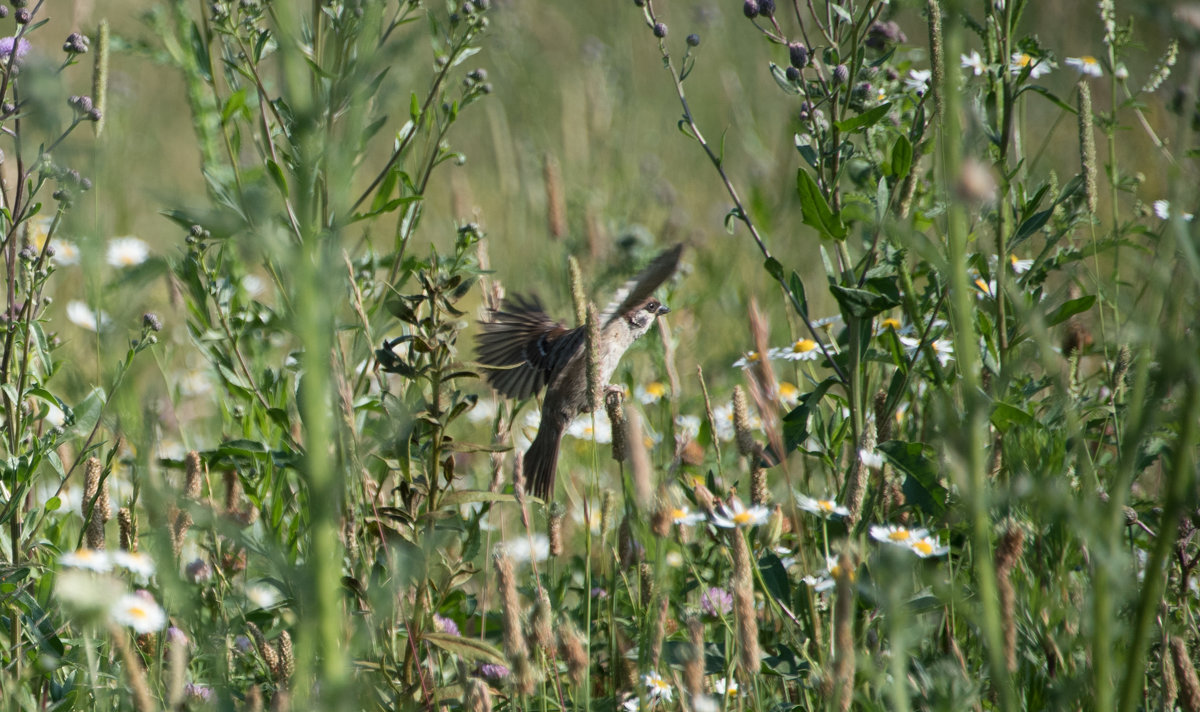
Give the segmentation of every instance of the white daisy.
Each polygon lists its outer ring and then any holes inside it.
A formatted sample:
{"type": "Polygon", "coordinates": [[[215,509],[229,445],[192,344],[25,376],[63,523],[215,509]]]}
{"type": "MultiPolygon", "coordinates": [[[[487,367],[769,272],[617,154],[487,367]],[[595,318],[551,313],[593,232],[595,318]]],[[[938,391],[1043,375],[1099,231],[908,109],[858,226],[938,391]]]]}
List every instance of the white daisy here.
{"type": "Polygon", "coordinates": [[[65,266],[78,264],[80,259],[80,253],[79,249],[74,243],[61,239],[55,239],[52,246],[55,252],[53,259],[57,264],[65,266]]]}
{"type": "Polygon", "coordinates": [[[698,416],[681,414],[675,418],[676,437],[685,441],[689,441],[693,439],[698,435],[701,424],[701,420],[698,416]]]}
{"type": "Polygon", "coordinates": [[[660,382],[655,381],[644,385],[638,385],[635,390],[635,397],[643,404],[648,405],[656,403],[668,395],[668,389],[666,385],[660,382]]]}
{"type": "Polygon", "coordinates": [[[761,525],[767,522],[771,510],[758,504],[747,509],[738,498],[732,498],[728,505],[720,505],[713,517],[714,524],[724,528],[743,528],[761,525]]]}
{"type": "Polygon", "coordinates": [[[543,561],[549,556],[549,540],[544,534],[534,534],[530,536],[518,536],[500,543],[498,546],[503,547],[508,556],[515,562],[526,562],[532,560],[543,561]]]}
{"type": "Polygon", "coordinates": [[[939,540],[933,537],[927,536],[923,536],[913,541],[912,540],[909,549],[922,558],[936,557],[944,555],[949,552],[949,546],[941,544],[939,540]]]}
{"type": "Polygon", "coordinates": [[[150,594],[142,592],[122,595],[110,608],[110,618],[115,623],[129,627],[139,634],[151,633],[161,630],[166,624],[167,620],[165,612],[154,600],[150,594]]]}
{"type": "Polygon", "coordinates": [[[1010,74],[1019,75],[1029,67],[1029,78],[1036,79],[1049,73],[1054,67],[1054,63],[1044,59],[1035,58],[1028,54],[1020,52],[1012,54],[1009,66],[1010,74]]]}
{"type": "Polygon", "coordinates": [[[255,584],[246,588],[245,593],[248,601],[257,609],[268,609],[275,605],[278,601],[279,597],[278,592],[274,587],[263,584],[255,584]]]}
{"type": "Polygon", "coordinates": [[[1013,253],[1010,257],[1010,263],[1015,274],[1022,274],[1029,271],[1034,264],[1034,260],[1030,259],[1020,259],[1013,253]]]}
{"type": "Polygon", "coordinates": [[[878,541],[907,548],[915,541],[927,536],[929,531],[922,529],[911,529],[898,525],[874,525],[869,528],[870,537],[878,541]]]}
{"type": "Polygon", "coordinates": [[[670,513],[671,518],[673,523],[679,525],[693,525],[705,521],[706,517],[703,513],[693,512],[684,504],[679,507],[673,508],[670,513]]]}
{"type": "Polygon", "coordinates": [[[65,567],[84,569],[101,573],[110,572],[113,563],[107,552],[102,550],[82,548],[75,551],[63,554],[59,559],[59,564],[65,567]]]}
{"type": "Polygon", "coordinates": [[[1086,55],[1077,58],[1069,57],[1065,60],[1065,64],[1074,68],[1082,75],[1096,77],[1103,77],[1103,70],[1099,62],[1094,56],[1086,55]]]}
{"type": "Polygon", "coordinates": [[[883,467],[884,463],[884,456],[879,452],[874,450],[869,452],[864,449],[860,449],[859,454],[860,462],[870,469],[877,470],[883,467]]]}
{"type": "Polygon", "coordinates": [[[153,560],[143,552],[131,552],[119,549],[111,554],[113,564],[133,574],[135,578],[141,581],[147,581],[155,572],[155,566],[153,560]]]}
{"type": "Polygon", "coordinates": [[[931,77],[931,70],[910,70],[908,77],[905,78],[904,83],[907,88],[918,93],[923,93],[928,90],[931,77]]]}
{"type": "Polygon", "coordinates": [[[800,395],[798,387],[791,383],[784,381],[779,384],[778,395],[781,402],[785,405],[792,407],[798,404],[800,395]]]}
{"type": "Polygon", "coordinates": [[[982,58],[976,50],[972,50],[971,55],[961,54],[961,66],[972,70],[974,76],[979,76],[983,74],[987,71],[987,67],[982,58]]]}
{"type": "Polygon", "coordinates": [[[734,362],[733,367],[738,368],[748,368],[761,359],[761,357],[756,351],[748,351],[740,358],[734,362]]]}
{"type": "Polygon", "coordinates": [[[827,518],[834,516],[849,516],[849,510],[845,507],[840,505],[831,498],[814,499],[802,494],[798,493],[796,495],[797,505],[804,510],[822,517],[827,518]]]}
{"type": "Polygon", "coordinates": [[[141,239],[131,236],[112,238],[108,243],[107,254],[107,262],[114,267],[129,267],[138,265],[144,262],[149,256],[149,246],[141,239]]]}
{"type": "Polygon", "coordinates": [[[93,331],[97,331],[101,328],[107,326],[109,319],[108,315],[102,311],[94,312],[84,301],[72,300],[67,304],[66,313],[68,320],[80,327],[93,331]]]}
{"type": "Polygon", "coordinates": [[[647,689],[647,699],[652,702],[660,700],[668,702],[672,701],[673,693],[673,689],[669,683],[656,672],[653,672],[643,675],[643,681],[647,689]]]}
{"type": "Polygon", "coordinates": [[[565,433],[577,439],[592,440],[598,443],[610,443],[612,439],[612,426],[605,412],[596,412],[595,414],[589,413],[581,415],[571,422],[565,433]]]}
{"type": "Polygon", "coordinates": [[[772,350],[771,357],[785,360],[796,361],[802,360],[804,361],[815,360],[821,357],[822,353],[819,348],[819,344],[813,340],[805,338],[801,338],[789,347],[783,347],[772,350]]]}
{"type": "Polygon", "coordinates": [[[735,698],[739,695],[739,686],[735,679],[731,678],[725,678],[714,681],[713,686],[714,692],[719,696],[735,698]]]}

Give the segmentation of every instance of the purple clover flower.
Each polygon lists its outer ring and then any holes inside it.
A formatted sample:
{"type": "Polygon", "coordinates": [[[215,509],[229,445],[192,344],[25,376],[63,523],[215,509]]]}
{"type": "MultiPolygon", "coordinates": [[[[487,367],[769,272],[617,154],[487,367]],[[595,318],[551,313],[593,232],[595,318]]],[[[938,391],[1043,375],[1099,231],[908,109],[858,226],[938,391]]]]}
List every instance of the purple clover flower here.
{"type": "Polygon", "coordinates": [[[190,682],[185,684],[184,689],[185,696],[191,699],[203,702],[207,702],[211,700],[214,694],[212,688],[206,685],[190,682]]]}
{"type": "Polygon", "coordinates": [[[510,673],[509,668],[503,665],[497,664],[486,663],[479,666],[478,673],[484,677],[497,680],[507,678],[510,673]]]}
{"type": "Polygon", "coordinates": [[[437,614],[433,614],[433,619],[435,626],[439,632],[452,635],[461,635],[458,626],[452,619],[437,614]]]}
{"type": "Polygon", "coordinates": [[[731,613],[733,605],[733,598],[731,593],[723,589],[715,587],[711,587],[702,593],[700,603],[703,613],[708,616],[717,617],[731,613]]]}

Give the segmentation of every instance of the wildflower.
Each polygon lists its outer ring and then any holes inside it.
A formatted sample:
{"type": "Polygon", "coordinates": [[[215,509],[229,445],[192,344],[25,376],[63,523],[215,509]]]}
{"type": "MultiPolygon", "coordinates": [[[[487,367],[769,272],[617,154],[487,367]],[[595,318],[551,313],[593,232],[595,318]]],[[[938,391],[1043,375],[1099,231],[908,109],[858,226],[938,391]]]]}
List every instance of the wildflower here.
{"type": "Polygon", "coordinates": [[[30,43],[26,38],[8,37],[0,38],[0,60],[6,69],[10,61],[19,65],[31,47],[30,43]],[[15,57],[13,56],[15,47],[15,57]]]}
{"type": "Polygon", "coordinates": [[[1065,64],[1074,68],[1082,75],[1097,77],[1103,77],[1103,71],[1099,62],[1095,57],[1088,55],[1075,58],[1069,57],[1065,60],[1065,64]]]}
{"type": "Polygon", "coordinates": [[[139,238],[128,236],[113,239],[109,241],[107,252],[107,262],[114,267],[127,267],[139,265],[149,257],[149,246],[139,238]]]}
{"type": "Polygon", "coordinates": [[[510,675],[510,671],[508,667],[500,664],[490,663],[480,664],[478,670],[479,674],[487,678],[498,680],[506,678],[510,675]]]}
{"type": "Polygon", "coordinates": [[[706,517],[703,513],[695,512],[690,512],[692,511],[685,505],[671,509],[670,516],[673,523],[679,525],[693,525],[705,521],[706,517]]]}
{"type": "Polygon", "coordinates": [[[835,516],[845,516],[849,515],[849,511],[846,507],[839,505],[832,498],[814,499],[802,494],[796,493],[797,506],[806,511],[817,515],[823,518],[829,518],[835,516]]]}
{"type": "Polygon", "coordinates": [[[832,589],[835,585],[833,578],[823,575],[819,577],[808,575],[802,577],[803,582],[813,588],[816,592],[820,593],[832,589]]]}
{"type": "Polygon", "coordinates": [[[787,381],[779,383],[778,394],[780,401],[787,406],[792,407],[798,403],[800,394],[798,387],[787,381]]]}
{"type": "Polygon", "coordinates": [[[982,58],[976,50],[972,50],[971,55],[961,54],[961,66],[972,70],[974,76],[979,76],[983,74],[987,71],[987,67],[982,58]]]}
{"type": "MultiPolygon", "coordinates": [[[[1166,200],[1158,200],[1153,203],[1153,211],[1156,216],[1164,221],[1170,219],[1170,203],[1166,200]]],[[[1184,221],[1191,222],[1194,218],[1193,214],[1184,212],[1182,215],[1184,221]]]]}
{"type": "Polygon", "coordinates": [[[982,277],[978,277],[974,280],[974,284],[981,294],[979,295],[994,298],[995,298],[997,286],[995,280],[986,280],[982,277]]]}
{"type": "Polygon", "coordinates": [[[189,644],[189,639],[186,633],[178,627],[172,626],[168,626],[166,633],[166,643],[169,645],[183,645],[185,646],[189,644]]]}
{"type": "Polygon", "coordinates": [[[578,439],[591,440],[600,443],[610,443],[612,439],[612,426],[606,414],[602,410],[594,413],[584,413],[571,422],[566,431],[567,434],[578,439]]]}
{"type": "Polygon", "coordinates": [[[933,537],[927,536],[921,536],[911,542],[909,547],[912,552],[923,558],[935,557],[944,555],[949,552],[949,546],[941,544],[939,540],[933,537]]]}
{"type": "MultiPolygon", "coordinates": [[[[826,570],[819,576],[803,576],[802,581],[813,588],[818,593],[830,590],[835,587],[837,578],[841,576],[839,560],[838,556],[826,556],[826,570]]],[[[848,578],[852,583],[856,577],[856,571],[850,571],[848,578]]]]}
{"type": "Polygon", "coordinates": [[[67,266],[78,264],[80,260],[80,253],[79,249],[75,244],[65,240],[60,239],[56,239],[53,246],[54,252],[54,259],[57,264],[67,266]]]}
{"type": "Polygon", "coordinates": [[[796,361],[804,361],[815,360],[821,356],[818,343],[812,339],[803,338],[796,341],[792,346],[775,349],[771,352],[771,357],[785,360],[796,361]]]}
{"type": "Polygon", "coordinates": [[[761,357],[756,351],[748,351],[740,358],[734,362],[733,367],[738,368],[748,368],[761,359],[761,357]]]}
{"type": "Polygon", "coordinates": [[[106,551],[93,549],[82,548],[75,551],[64,554],[58,559],[61,566],[73,568],[84,569],[104,574],[112,569],[113,562],[106,551]]]}
{"type": "Polygon", "coordinates": [[[1026,53],[1020,52],[1012,54],[1009,66],[1010,74],[1019,75],[1028,68],[1030,78],[1036,79],[1049,73],[1054,67],[1054,63],[1041,58],[1036,58],[1026,53]]]}
{"type": "Polygon", "coordinates": [[[713,689],[716,694],[723,697],[736,698],[739,694],[739,686],[735,679],[731,678],[717,679],[713,685],[713,689]]]}
{"type": "Polygon", "coordinates": [[[907,41],[907,37],[896,22],[892,21],[883,22],[875,21],[868,29],[868,35],[865,43],[867,47],[876,50],[883,50],[892,45],[901,44],[907,41]]]}
{"type": "Polygon", "coordinates": [[[715,587],[710,587],[701,594],[700,601],[701,611],[706,615],[712,617],[720,617],[731,613],[733,606],[733,599],[732,594],[724,589],[715,587]]]}
{"type": "Polygon", "coordinates": [[[257,608],[262,609],[266,609],[275,605],[278,600],[278,593],[274,588],[263,584],[259,584],[247,587],[245,593],[249,602],[257,608]]]}
{"type": "Polygon", "coordinates": [[[669,394],[665,384],[655,381],[644,386],[640,385],[635,389],[635,397],[643,404],[648,405],[656,403],[669,394]]]}
{"type": "Polygon", "coordinates": [[[698,435],[701,423],[701,419],[698,416],[681,414],[675,418],[676,437],[688,441],[692,440],[698,435]]]}
{"type": "Polygon", "coordinates": [[[53,404],[48,404],[48,409],[46,414],[44,417],[45,421],[54,427],[63,427],[65,423],[65,413],[57,406],[53,404]]]}
{"type": "Polygon", "coordinates": [[[535,534],[531,536],[519,536],[503,542],[498,546],[503,547],[508,556],[515,562],[523,562],[532,560],[543,561],[549,556],[549,539],[543,534],[535,534]]]}
{"type": "Polygon", "coordinates": [[[146,553],[120,550],[111,554],[112,563],[134,575],[139,580],[147,580],[155,573],[155,566],[153,561],[146,553]]]}
{"type": "Polygon", "coordinates": [[[600,600],[604,600],[608,598],[608,592],[604,588],[600,587],[594,587],[590,592],[591,597],[600,600]]]}
{"type": "Polygon", "coordinates": [[[433,614],[433,621],[438,631],[444,633],[452,635],[460,635],[459,629],[456,623],[451,619],[437,614],[433,614]]]}
{"type": "Polygon", "coordinates": [[[1129,70],[1123,63],[1119,63],[1114,70],[1114,76],[1119,80],[1124,81],[1129,78],[1129,70]]]}
{"type": "Polygon", "coordinates": [[[874,450],[869,452],[861,448],[858,452],[861,464],[873,470],[881,469],[884,464],[884,458],[882,454],[874,450]]]}
{"type": "Polygon", "coordinates": [[[1010,263],[1015,274],[1023,274],[1029,271],[1034,264],[1034,260],[1030,259],[1020,259],[1013,253],[1010,257],[1010,263]]]}
{"type": "MultiPolygon", "coordinates": [[[[945,367],[949,361],[953,359],[953,343],[946,339],[938,339],[930,343],[930,345],[941,366],[945,367]]],[[[910,354],[914,353],[920,345],[920,340],[916,338],[901,336],[899,338],[902,344],[910,354]]],[[[994,285],[990,288],[994,290],[994,285]]]]}
{"type": "Polygon", "coordinates": [[[647,697],[649,701],[654,702],[661,700],[668,702],[672,701],[673,694],[673,690],[670,684],[656,672],[653,672],[643,675],[643,681],[647,689],[647,697]]]}
{"type": "Polygon", "coordinates": [[[214,693],[211,687],[201,684],[189,682],[185,684],[184,689],[185,696],[192,700],[199,702],[208,702],[212,700],[214,693]]]}
{"type": "Polygon", "coordinates": [[[909,76],[903,81],[907,88],[920,94],[924,93],[928,90],[931,77],[931,70],[909,70],[909,76]]]}
{"type": "Polygon", "coordinates": [[[874,525],[869,528],[870,537],[878,541],[907,548],[915,541],[927,536],[929,531],[922,529],[911,529],[897,525],[888,525],[884,526],[874,525]]]}
{"type": "Polygon", "coordinates": [[[714,523],[718,526],[725,528],[743,528],[760,525],[766,522],[771,511],[767,508],[759,505],[746,508],[738,498],[731,498],[729,505],[721,505],[714,515],[714,523]]]}
{"type": "Polygon", "coordinates": [[[66,313],[68,320],[80,327],[93,331],[97,331],[102,327],[107,326],[109,319],[108,315],[102,311],[96,312],[89,308],[86,303],[78,300],[72,300],[67,304],[66,313]]]}
{"type": "Polygon", "coordinates": [[[889,317],[882,319],[878,324],[879,331],[890,330],[899,333],[904,333],[909,330],[904,328],[901,321],[894,317],[889,317]]]}
{"type": "Polygon", "coordinates": [[[121,596],[110,608],[110,616],[113,622],[132,628],[137,633],[142,634],[155,632],[162,629],[167,621],[165,611],[147,594],[132,593],[121,596]]]}

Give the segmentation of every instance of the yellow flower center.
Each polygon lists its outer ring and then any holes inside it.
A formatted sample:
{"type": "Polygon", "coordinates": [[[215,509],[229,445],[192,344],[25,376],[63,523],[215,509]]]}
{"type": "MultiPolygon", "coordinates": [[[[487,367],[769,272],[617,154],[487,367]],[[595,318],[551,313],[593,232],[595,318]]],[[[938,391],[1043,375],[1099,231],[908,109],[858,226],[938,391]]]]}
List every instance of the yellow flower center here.
{"type": "Polygon", "coordinates": [[[929,541],[923,539],[913,544],[913,548],[924,555],[928,555],[932,553],[933,547],[929,541]]]}
{"type": "Polygon", "coordinates": [[[911,536],[910,531],[904,528],[900,528],[893,531],[889,532],[888,537],[891,541],[901,542],[909,540],[911,536]]]}
{"type": "Polygon", "coordinates": [[[817,343],[810,339],[799,339],[793,346],[793,352],[798,353],[807,353],[817,348],[817,343]]]}
{"type": "Polygon", "coordinates": [[[680,508],[673,509],[671,514],[672,518],[676,521],[682,520],[683,518],[687,516],[687,512],[680,508]]]}
{"type": "Polygon", "coordinates": [[[143,619],[148,618],[149,614],[148,610],[144,607],[135,605],[128,609],[128,614],[134,618],[143,619]]]}
{"type": "Polygon", "coordinates": [[[1017,59],[1017,63],[1021,68],[1027,67],[1031,64],[1033,60],[1031,56],[1027,54],[1022,53],[1017,59]]]}
{"type": "Polygon", "coordinates": [[[789,382],[782,382],[779,386],[779,390],[780,396],[786,399],[794,397],[798,394],[798,388],[789,382]]]}
{"type": "Polygon", "coordinates": [[[820,510],[827,513],[832,512],[835,506],[834,502],[830,500],[818,500],[817,503],[820,510]]]}
{"type": "Polygon", "coordinates": [[[991,294],[991,289],[989,284],[985,280],[981,278],[977,278],[975,281],[975,285],[983,292],[986,294],[991,294]]]}
{"type": "Polygon", "coordinates": [[[1087,66],[1098,66],[1098,61],[1095,57],[1091,56],[1083,56],[1079,58],[1083,64],[1087,66]]]}
{"type": "Polygon", "coordinates": [[[666,391],[665,385],[660,382],[652,382],[645,387],[646,394],[657,398],[661,398],[665,395],[666,391]]]}
{"type": "Polygon", "coordinates": [[[1019,261],[1016,255],[1012,254],[1011,256],[1010,254],[1010,261],[1013,266],[1016,267],[1019,261]]]}
{"type": "Polygon", "coordinates": [[[759,354],[756,352],[748,352],[746,355],[746,359],[751,362],[759,361],[759,354]]]}
{"type": "Polygon", "coordinates": [[[740,526],[748,523],[753,519],[752,514],[748,511],[743,511],[735,514],[731,519],[735,524],[740,526]]]}
{"type": "Polygon", "coordinates": [[[883,329],[888,329],[899,330],[901,327],[901,323],[897,318],[884,318],[880,323],[880,327],[883,329]]]}

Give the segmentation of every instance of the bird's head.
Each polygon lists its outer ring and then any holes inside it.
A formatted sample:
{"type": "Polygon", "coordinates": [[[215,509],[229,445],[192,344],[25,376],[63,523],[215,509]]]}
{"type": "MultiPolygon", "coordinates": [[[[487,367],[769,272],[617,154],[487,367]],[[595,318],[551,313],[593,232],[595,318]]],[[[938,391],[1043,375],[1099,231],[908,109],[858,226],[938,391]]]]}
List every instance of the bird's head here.
{"type": "Polygon", "coordinates": [[[667,314],[670,310],[665,304],[654,298],[650,298],[639,307],[627,315],[626,319],[636,338],[647,332],[653,324],[656,317],[667,314]]]}

